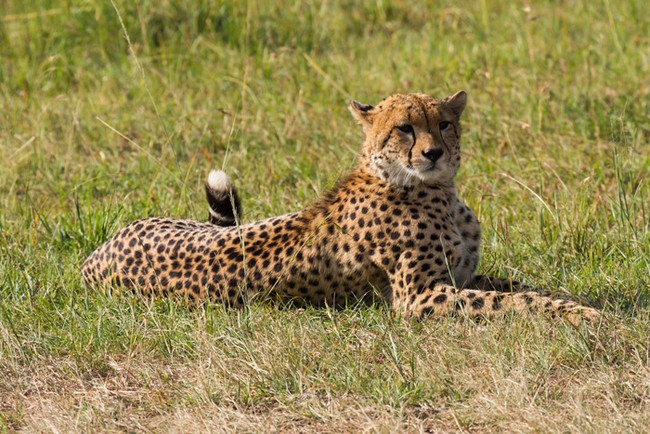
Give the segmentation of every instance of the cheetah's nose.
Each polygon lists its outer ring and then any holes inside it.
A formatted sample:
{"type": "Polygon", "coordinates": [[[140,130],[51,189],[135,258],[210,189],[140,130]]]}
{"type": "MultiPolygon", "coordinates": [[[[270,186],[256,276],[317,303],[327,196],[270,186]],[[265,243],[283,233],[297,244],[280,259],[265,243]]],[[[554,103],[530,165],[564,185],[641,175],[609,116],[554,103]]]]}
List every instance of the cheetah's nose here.
{"type": "Polygon", "coordinates": [[[429,160],[433,163],[435,163],[443,154],[443,150],[440,148],[433,148],[435,149],[430,149],[426,151],[423,151],[423,156],[429,160]]]}

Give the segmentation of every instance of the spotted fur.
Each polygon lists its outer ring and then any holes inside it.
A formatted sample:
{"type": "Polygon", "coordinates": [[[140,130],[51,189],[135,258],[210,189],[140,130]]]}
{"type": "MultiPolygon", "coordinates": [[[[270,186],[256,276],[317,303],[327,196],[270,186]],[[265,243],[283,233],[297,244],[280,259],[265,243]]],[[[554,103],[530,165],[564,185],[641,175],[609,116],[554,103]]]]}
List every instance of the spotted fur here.
{"type": "MultiPolygon", "coordinates": [[[[116,287],[137,288],[144,293],[165,296],[175,294],[198,303],[208,299],[239,306],[261,296],[300,300],[316,305],[344,305],[352,300],[382,298],[396,311],[406,316],[441,315],[461,311],[469,315],[497,316],[510,311],[520,312],[539,311],[566,318],[574,324],[598,318],[598,311],[570,301],[552,299],[518,283],[474,274],[479,260],[481,229],[475,214],[456,195],[454,179],[460,163],[460,117],[466,102],[466,93],[460,92],[441,100],[421,94],[395,95],[373,106],[352,102],[349,109],[363,129],[365,138],[356,167],[329,192],[304,210],[244,225],[218,225],[187,220],[153,218],[136,221],[122,229],[88,258],[81,269],[86,282],[116,287]]],[[[221,201],[215,212],[225,214],[230,202],[221,201]]]]}

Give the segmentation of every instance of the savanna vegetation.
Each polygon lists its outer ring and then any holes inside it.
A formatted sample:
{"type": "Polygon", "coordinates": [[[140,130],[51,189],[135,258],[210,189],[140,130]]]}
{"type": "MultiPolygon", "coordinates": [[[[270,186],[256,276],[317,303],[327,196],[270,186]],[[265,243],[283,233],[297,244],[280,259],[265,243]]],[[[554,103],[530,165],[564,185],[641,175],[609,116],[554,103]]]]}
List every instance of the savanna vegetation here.
{"type": "Polygon", "coordinates": [[[564,2],[336,1],[249,1],[3,0],[0,4],[0,431],[71,431],[412,432],[646,432],[650,420],[650,9],[643,0],[572,0],[564,2]],[[139,217],[159,215],[206,220],[203,184],[210,168],[224,168],[241,189],[246,222],[302,208],[331,186],[353,163],[363,137],[345,108],[352,98],[371,104],[392,93],[419,91],[442,97],[461,89],[468,91],[470,101],[464,114],[463,163],[458,178],[459,193],[484,223],[481,272],[513,277],[604,309],[604,321],[593,329],[580,329],[539,316],[474,321],[457,317],[407,323],[380,305],[336,310],[257,304],[238,311],[211,304],[192,309],[175,300],[153,300],[98,291],[82,286],[78,270],[85,257],[123,225],[139,217]]]}

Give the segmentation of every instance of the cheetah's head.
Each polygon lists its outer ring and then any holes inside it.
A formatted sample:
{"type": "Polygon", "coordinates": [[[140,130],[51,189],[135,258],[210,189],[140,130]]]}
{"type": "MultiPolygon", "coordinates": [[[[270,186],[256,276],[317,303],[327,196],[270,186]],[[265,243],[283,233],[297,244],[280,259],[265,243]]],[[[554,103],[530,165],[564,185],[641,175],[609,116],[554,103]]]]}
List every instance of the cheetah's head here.
{"type": "Polygon", "coordinates": [[[361,154],[361,162],[366,165],[380,178],[396,186],[414,186],[420,184],[451,184],[460,164],[460,129],[459,120],[466,103],[466,93],[462,91],[443,99],[436,99],[423,94],[394,95],[373,106],[362,104],[356,101],[352,101],[349,108],[355,118],[363,128],[366,137],[361,154]]]}

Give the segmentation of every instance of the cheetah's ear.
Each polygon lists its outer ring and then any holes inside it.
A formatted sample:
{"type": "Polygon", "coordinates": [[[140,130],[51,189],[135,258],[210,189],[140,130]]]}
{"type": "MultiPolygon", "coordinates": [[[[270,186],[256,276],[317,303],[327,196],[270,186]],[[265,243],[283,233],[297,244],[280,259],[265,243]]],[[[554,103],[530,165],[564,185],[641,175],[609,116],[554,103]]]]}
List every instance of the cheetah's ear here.
{"type": "Polygon", "coordinates": [[[375,106],[363,104],[355,100],[352,100],[349,106],[349,109],[353,116],[362,127],[363,127],[364,131],[372,125],[372,117],[370,112],[375,106]]]}
{"type": "Polygon", "coordinates": [[[459,119],[466,105],[467,99],[467,93],[461,90],[453,95],[448,97],[443,100],[444,103],[459,119]]]}

